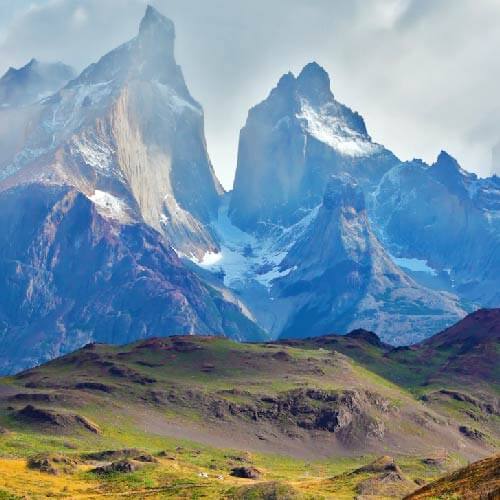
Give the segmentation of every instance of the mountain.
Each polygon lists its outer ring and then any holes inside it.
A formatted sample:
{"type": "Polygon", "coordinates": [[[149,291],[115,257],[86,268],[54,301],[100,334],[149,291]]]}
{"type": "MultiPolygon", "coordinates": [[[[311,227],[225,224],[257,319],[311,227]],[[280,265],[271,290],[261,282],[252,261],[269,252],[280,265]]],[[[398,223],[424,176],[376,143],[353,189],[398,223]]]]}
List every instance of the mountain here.
{"type": "Polygon", "coordinates": [[[304,216],[304,211],[316,207],[321,201],[329,175],[346,172],[354,176],[361,185],[373,186],[389,168],[398,162],[397,158],[383,147],[373,142],[367,132],[363,118],[358,114],[336,100],[330,88],[330,79],[325,70],[316,63],[307,64],[296,78],[291,72],[283,76],[267,98],[249,111],[247,121],[240,134],[237,169],[229,211],[232,222],[242,229],[253,232],[277,225],[290,226],[304,216]]]}
{"type": "Polygon", "coordinates": [[[19,131],[20,143],[16,145],[16,153],[8,160],[9,149],[3,150],[0,165],[0,205],[1,209],[0,262],[4,299],[0,307],[0,337],[4,347],[0,360],[0,372],[8,373],[29,367],[93,341],[120,343],[150,336],[189,333],[232,336],[238,339],[262,339],[266,336],[243,304],[219,283],[209,285],[178,259],[182,255],[199,255],[218,249],[209,224],[217,212],[222,190],[215,176],[206,150],[202,108],[190,95],[174,55],[174,23],[149,6],[140,24],[138,35],[91,65],[54,94],[27,108],[15,108],[12,112],[29,109],[30,126],[19,131]]]}
{"type": "Polygon", "coordinates": [[[315,218],[290,249],[280,265],[281,271],[289,270],[285,276],[276,278],[273,282],[273,297],[280,303],[285,302],[289,315],[283,314],[281,337],[302,337],[307,330],[309,335],[320,335],[332,331],[348,331],[354,328],[364,328],[376,331],[384,341],[396,344],[408,344],[429,336],[437,328],[450,324],[463,316],[465,312],[454,296],[428,290],[417,284],[395,265],[373,233],[368,219],[363,191],[348,175],[341,177],[332,177],[327,185],[322,204],[315,218]]]}
{"type": "Polygon", "coordinates": [[[459,430],[463,436],[486,443],[499,434],[500,399],[497,384],[499,376],[498,346],[500,342],[500,309],[482,309],[471,314],[452,326],[418,344],[407,347],[393,347],[382,342],[375,334],[361,329],[353,331],[346,335],[331,335],[314,338],[282,341],[287,345],[303,349],[322,349],[344,354],[369,370],[410,392],[430,409],[442,415],[452,415],[460,420],[459,430]]]}
{"type": "Polygon", "coordinates": [[[0,79],[0,108],[23,106],[32,104],[39,100],[52,94],[57,91],[62,87],[70,80],[76,76],[74,70],[69,66],[60,62],[54,63],[49,63],[41,62],[35,59],[31,59],[26,65],[18,69],[11,67],[7,71],[0,79]]]}
{"type": "Polygon", "coordinates": [[[238,162],[233,192],[227,195],[222,203],[217,221],[212,221],[212,230],[219,242],[219,251],[206,254],[198,263],[219,278],[243,300],[262,327],[274,337],[302,336],[306,333],[321,335],[333,330],[345,332],[356,327],[371,329],[391,343],[413,343],[461,318],[471,306],[458,300],[451,289],[433,291],[424,283],[417,283],[384,248],[378,227],[372,228],[372,199],[382,179],[401,162],[391,153],[371,140],[362,117],[337,101],[331,92],[329,75],[316,62],[305,66],[297,78],[290,73],[282,77],[267,99],[250,110],[247,122],[240,135],[238,162]]]}
{"type": "Polygon", "coordinates": [[[500,302],[500,181],[498,177],[481,179],[464,171],[452,157],[442,151],[436,162],[430,166],[418,161],[403,163],[396,166],[385,174],[374,194],[372,212],[375,226],[384,242],[396,256],[405,258],[408,262],[412,260],[426,262],[435,276],[439,275],[453,292],[471,301],[487,306],[498,306],[500,302]]]}
{"type": "MultiPolygon", "coordinates": [[[[264,101],[251,109],[241,134],[234,191],[225,194],[215,175],[205,146],[203,110],[191,95],[174,56],[175,32],[173,23],[149,5],[135,38],[108,53],[50,96],[29,106],[12,108],[19,120],[0,121],[0,128],[10,129],[0,141],[0,203],[6,205],[6,220],[17,220],[21,230],[10,232],[5,257],[23,262],[21,282],[30,283],[33,263],[22,219],[33,200],[47,196],[45,217],[50,217],[53,188],[69,189],[92,204],[81,228],[64,225],[62,216],[51,223],[62,239],[71,240],[78,231],[87,232],[86,248],[71,249],[75,256],[92,249],[94,216],[106,221],[119,235],[107,258],[111,267],[118,264],[114,250],[135,255],[149,252],[147,237],[132,241],[126,236],[131,227],[154,232],[155,244],[168,248],[168,265],[181,266],[188,279],[176,283],[178,293],[185,298],[190,313],[169,325],[151,320],[151,310],[125,311],[132,319],[136,314],[147,327],[126,329],[122,339],[110,331],[105,342],[179,332],[218,333],[241,339],[298,337],[361,328],[372,330],[390,344],[411,344],[450,324],[481,304],[495,305],[498,298],[498,193],[496,178],[479,179],[465,172],[444,152],[433,167],[417,161],[405,163],[369,137],[363,118],[334,97],[327,72],[316,63],[307,64],[298,76],[286,73],[264,101]],[[191,279],[200,285],[200,298],[189,292],[191,279]],[[180,260],[169,259],[173,251],[180,260]]],[[[82,316],[104,284],[97,282],[95,288],[84,288],[70,307],[64,297],[68,290],[26,286],[20,290],[9,290],[11,315],[5,310],[2,326],[4,339],[13,332],[12,342],[21,345],[22,334],[28,344],[32,331],[19,319],[26,302],[45,304],[32,327],[38,329],[50,309],[62,332],[74,329],[74,342],[60,342],[44,327],[32,359],[34,363],[77,347],[82,316]]],[[[169,279],[169,270],[162,260],[153,260],[148,280],[169,279]]],[[[87,325],[82,340],[94,338],[100,324],[87,325]]],[[[135,262],[131,259],[125,273],[137,278],[135,262]]],[[[61,266],[61,279],[71,283],[71,271],[61,266]]],[[[5,360],[11,370],[29,361],[5,360]]],[[[83,281],[94,280],[89,267],[83,281]]]]}
{"type": "MultiPolygon", "coordinates": [[[[91,342],[122,343],[154,335],[180,333],[216,335],[224,333],[235,338],[263,339],[263,333],[244,313],[236,301],[232,302],[218,290],[204,284],[198,277],[183,266],[176,254],[156,231],[142,223],[121,224],[100,214],[99,207],[77,190],[68,186],[29,185],[25,184],[0,193],[0,277],[4,285],[0,307],[0,339],[2,346],[0,373],[11,373],[40,363],[91,342]]],[[[121,204],[111,209],[120,212],[126,210],[121,204]]]]}
{"type": "Polygon", "coordinates": [[[206,149],[202,107],[190,96],[181,71],[174,58],[174,24],[149,5],[140,24],[139,33],[135,38],[112,51],[93,64],[46,101],[21,150],[0,172],[0,190],[24,182],[39,182],[71,185],[90,197],[102,192],[123,204],[134,220],[143,221],[165,235],[174,247],[182,253],[200,255],[218,246],[205,226],[216,213],[222,188],[215,177],[206,149]]]}
{"type": "MultiPolygon", "coordinates": [[[[285,492],[295,498],[357,498],[361,495],[400,498],[471,461],[493,455],[499,443],[498,406],[487,406],[477,395],[471,396],[464,384],[458,392],[453,370],[436,385],[421,382],[418,370],[427,365],[411,364],[422,345],[396,349],[383,343],[371,332],[356,330],[344,336],[329,336],[275,343],[237,343],[221,337],[180,336],[143,339],[127,345],[92,344],[33,369],[0,380],[0,489],[13,494],[43,495],[42,487],[73,496],[157,496],[177,498],[197,492],[213,498],[262,498],[261,492],[285,492]],[[387,369],[387,377],[370,369],[378,352],[384,357],[375,366],[387,369]],[[404,383],[397,382],[397,374],[405,370],[408,377],[404,383]]],[[[493,366],[498,365],[498,310],[480,311],[423,344],[437,346],[428,366],[440,361],[444,368],[455,354],[442,347],[444,337],[462,350],[464,340],[490,341],[493,366]]],[[[479,371],[469,374],[468,382],[498,400],[498,385],[479,371]]]]}
{"type": "Polygon", "coordinates": [[[13,158],[22,151],[33,123],[37,121],[43,105],[43,99],[51,95],[62,87],[75,76],[74,69],[62,63],[45,63],[33,59],[20,69],[10,68],[0,79],[0,180],[3,176],[2,171],[11,163],[13,158]]]}

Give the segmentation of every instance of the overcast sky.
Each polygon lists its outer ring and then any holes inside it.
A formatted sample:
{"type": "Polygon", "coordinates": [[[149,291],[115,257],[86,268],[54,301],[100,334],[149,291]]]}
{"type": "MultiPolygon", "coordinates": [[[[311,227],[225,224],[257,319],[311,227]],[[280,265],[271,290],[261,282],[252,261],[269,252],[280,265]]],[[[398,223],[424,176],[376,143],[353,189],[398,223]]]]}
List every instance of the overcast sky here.
{"type": "MultiPolygon", "coordinates": [[[[231,186],[234,174],[239,130],[244,124],[248,109],[266,97],[281,75],[290,70],[296,73],[309,61],[315,60],[329,72],[336,98],[362,114],[372,137],[393,151],[402,159],[422,158],[431,163],[442,148],[457,158],[466,169],[485,176],[492,171],[491,150],[500,140],[500,0],[151,0],[152,4],[175,22],[177,35],[176,54],[192,94],[204,107],[209,151],[217,173],[226,188],[231,186]]],[[[135,35],[146,4],[146,0],[0,0],[0,72],[25,64],[32,56],[47,61],[61,60],[81,70],[106,52],[135,35]]]]}

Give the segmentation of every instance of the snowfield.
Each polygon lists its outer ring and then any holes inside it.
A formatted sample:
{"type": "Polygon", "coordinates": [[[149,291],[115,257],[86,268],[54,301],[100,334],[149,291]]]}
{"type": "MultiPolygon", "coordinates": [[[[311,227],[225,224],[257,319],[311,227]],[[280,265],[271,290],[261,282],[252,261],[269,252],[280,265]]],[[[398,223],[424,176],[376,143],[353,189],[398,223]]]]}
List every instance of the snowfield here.
{"type": "Polygon", "coordinates": [[[277,226],[273,235],[261,238],[243,231],[231,223],[228,214],[228,200],[225,201],[219,210],[218,219],[212,223],[212,227],[220,243],[220,253],[207,252],[201,260],[190,259],[201,267],[214,272],[222,272],[224,276],[224,284],[230,288],[241,289],[248,281],[255,281],[270,290],[274,279],[284,276],[292,272],[293,268],[281,269],[280,265],[290,248],[303,233],[316,214],[319,207],[309,211],[296,225],[286,228],[277,226]]]}

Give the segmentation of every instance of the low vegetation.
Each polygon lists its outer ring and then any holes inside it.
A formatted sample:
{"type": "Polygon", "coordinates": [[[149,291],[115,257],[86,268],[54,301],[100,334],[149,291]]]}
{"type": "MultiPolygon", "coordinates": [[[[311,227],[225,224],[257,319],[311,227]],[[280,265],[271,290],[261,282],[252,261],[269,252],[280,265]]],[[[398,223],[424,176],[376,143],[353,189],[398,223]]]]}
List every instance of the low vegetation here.
{"type": "Polygon", "coordinates": [[[498,416],[494,388],[473,397],[463,389],[440,385],[427,386],[421,373],[410,382],[411,375],[399,353],[387,355],[385,347],[366,335],[272,344],[238,344],[222,338],[184,337],[150,339],[125,346],[90,345],[76,352],[0,382],[0,498],[89,498],[129,496],[137,498],[317,499],[324,498],[401,498],[469,462],[493,453],[498,444],[498,416]],[[391,374],[372,370],[373,363],[384,358],[399,367],[391,374]]]}

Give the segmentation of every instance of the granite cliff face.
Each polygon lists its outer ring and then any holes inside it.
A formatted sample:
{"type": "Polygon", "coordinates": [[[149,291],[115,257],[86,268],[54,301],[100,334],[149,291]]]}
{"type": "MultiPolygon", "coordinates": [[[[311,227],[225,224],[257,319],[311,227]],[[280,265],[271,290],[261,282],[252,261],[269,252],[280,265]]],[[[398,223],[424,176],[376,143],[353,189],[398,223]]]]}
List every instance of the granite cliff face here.
{"type": "Polygon", "coordinates": [[[107,54],[46,101],[21,151],[0,169],[0,189],[28,181],[72,185],[89,196],[98,200],[104,196],[122,204],[126,208],[127,216],[138,221],[142,220],[165,235],[176,249],[189,255],[199,255],[218,247],[205,226],[216,213],[222,189],[216,179],[206,150],[202,108],[190,95],[174,56],[174,24],[150,6],[140,24],[137,37],[107,54]]]}
{"type": "Polygon", "coordinates": [[[4,148],[0,157],[0,267],[2,300],[0,306],[0,335],[3,347],[0,359],[0,370],[5,373],[28,367],[93,341],[121,343],[144,337],[181,333],[224,334],[237,339],[261,338],[263,334],[243,305],[221,286],[208,286],[179,260],[178,255],[196,256],[218,249],[208,224],[216,214],[222,190],[214,174],[206,149],[202,108],[189,93],[173,54],[175,33],[173,23],[149,6],[142,20],[137,37],[105,55],[54,94],[32,105],[11,107],[16,116],[29,110],[14,127],[15,147],[4,148]]]}

